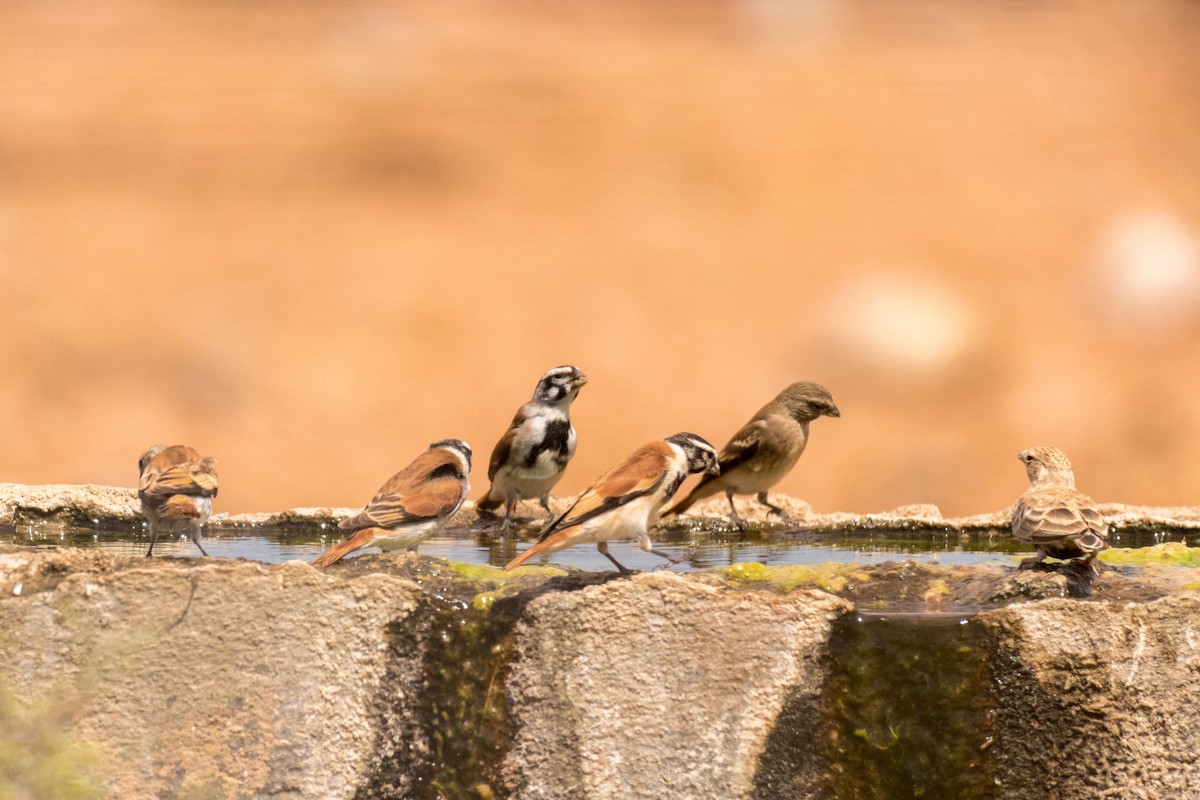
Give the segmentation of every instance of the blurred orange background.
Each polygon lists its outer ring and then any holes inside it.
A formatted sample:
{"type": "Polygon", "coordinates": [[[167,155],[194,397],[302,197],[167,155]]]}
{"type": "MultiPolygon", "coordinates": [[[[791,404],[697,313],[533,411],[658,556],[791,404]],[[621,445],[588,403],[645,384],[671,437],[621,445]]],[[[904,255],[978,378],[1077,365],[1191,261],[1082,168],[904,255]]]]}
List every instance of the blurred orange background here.
{"type": "Polygon", "coordinates": [[[780,488],[824,511],[877,511],[922,501],[958,516],[1007,506],[1027,485],[1016,451],[1054,443],[1074,460],[1081,488],[1104,502],[1200,504],[1200,4],[1189,1],[991,3],[816,0],[392,3],[13,2],[0,6],[0,290],[3,294],[0,481],[134,485],[137,455],[154,442],[187,443],[219,459],[221,512],[364,503],[386,478],[436,438],[464,437],[476,447],[475,497],[483,490],[489,451],[545,369],[571,362],[591,377],[574,408],[580,449],[559,490],[572,494],[642,441],[690,429],[718,445],[785,384],[807,378],[829,386],[844,417],[814,422],[808,453],[780,488]]]}

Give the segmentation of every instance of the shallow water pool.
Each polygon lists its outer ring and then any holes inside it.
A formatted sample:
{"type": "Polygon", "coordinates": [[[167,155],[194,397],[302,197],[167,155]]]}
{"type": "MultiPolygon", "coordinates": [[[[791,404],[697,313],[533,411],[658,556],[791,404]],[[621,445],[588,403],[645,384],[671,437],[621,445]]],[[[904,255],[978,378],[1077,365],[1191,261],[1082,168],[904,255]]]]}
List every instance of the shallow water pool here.
{"type": "MultiPolygon", "coordinates": [[[[753,530],[745,532],[722,532],[670,529],[656,534],[656,547],[684,561],[669,568],[675,571],[701,570],[744,561],[778,565],[836,562],[871,564],[906,559],[929,563],[1013,565],[1031,551],[1002,531],[963,534],[955,532],[849,530],[817,533],[794,530],[753,530]]],[[[293,560],[311,560],[342,538],[334,526],[313,524],[281,527],[225,526],[207,529],[203,542],[210,556],[278,563],[293,560]]],[[[41,549],[62,546],[97,548],[116,555],[143,556],[149,543],[144,524],[79,527],[32,523],[16,527],[0,525],[0,542],[41,549]]],[[[532,539],[519,540],[487,531],[449,529],[423,543],[418,550],[424,555],[465,562],[502,566],[532,543],[532,539]]],[[[551,555],[550,563],[592,571],[611,571],[612,564],[588,543],[551,555]]],[[[1200,545],[1200,533],[1164,532],[1120,532],[1113,535],[1114,546],[1142,547],[1173,540],[1200,545]]],[[[663,560],[640,550],[633,542],[614,541],[609,548],[615,557],[631,569],[652,569],[664,564],[663,560]]],[[[184,537],[161,538],[155,547],[155,555],[187,558],[200,556],[194,545],[184,537]]],[[[369,547],[360,553],[379,552],[369,547]]]]}

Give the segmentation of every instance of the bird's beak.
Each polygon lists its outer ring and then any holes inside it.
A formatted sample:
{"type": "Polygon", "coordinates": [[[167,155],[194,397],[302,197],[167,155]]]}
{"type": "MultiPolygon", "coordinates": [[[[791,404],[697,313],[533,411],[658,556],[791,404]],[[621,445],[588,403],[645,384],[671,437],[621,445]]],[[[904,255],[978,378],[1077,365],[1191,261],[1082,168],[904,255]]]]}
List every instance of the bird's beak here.
{"type": "Polygon", "coordinates": [[[717,476],[720,474],[720,467],[719,462],[713,464],[705,470],[706,474],[717,476]]]}
{"type": "Polygon", "coordinates": [[[1019,460],[1023,462],[1025,461],[1025,459],[1026,451],[1022,451],[1017,454],[1018,461],[1019,460]]]}
{"type": "Polygon", "coordinates": [[[576,386],[581,387],[588,383],[588,379],[586,375],[579,373],[575,378],[574,382],[576,386]]]}
{"type": "Polygon", "coordinates": [[[827,416],[834,417],[840,417],[841,415],[840,411],[836,405],[831,405],[830,409],[826,413],[827,416]]]}

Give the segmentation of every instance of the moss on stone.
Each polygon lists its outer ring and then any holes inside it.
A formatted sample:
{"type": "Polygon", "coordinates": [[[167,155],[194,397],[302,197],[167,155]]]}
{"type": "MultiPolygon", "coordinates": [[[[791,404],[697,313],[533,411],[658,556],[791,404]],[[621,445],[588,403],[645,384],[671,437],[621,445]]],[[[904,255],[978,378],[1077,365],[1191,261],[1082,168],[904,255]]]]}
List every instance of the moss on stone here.
{"type": "Polygon", "coordinates": [[[522,566],[510,571],[487,564],[479,564],[445,560],[446,565],[455,572],[469,579],[493,585],[501,585],[526,576],[534,575],[544,577],[557,577],[569,574],[564,570],[558,567],[546,566],[522,566]]]}
{"type": "Polygon", "coordinates": [[[953,591],[944,579],[939,578],[932,581],[922,597],[928,602],[935,602],[953,595],[953,591]]]}
{"type": "Polygon", "coordinates": [[[1200,567],[1200,547],[1190,547],[1180,542],[1170,542],[1143,548],[1115,548],[1102,552],[1097,558],[1111,566],[1154,566],[1161,565],[1181,567],[1200,567]]]}
{"type": "Polygon", "coordinates": [[[861,570],[860,564],[852,563],[830,562],[814,564],[768,566],[757,562],[739,562],[717,570],[718,574],[736,583],[751,583],[764,584],[781,591],[788,592],[804,587],[818,588],[833,593],[840,593],[849,586],[851,580],[865,582],[871,579],[869,574],[861,570]]]}
{"type": "Polygon", "coordinates": [[[59,798],[67,800],[101,797],[98,774],[99,754],[94,747],[78,739],[70,732],[75,726],[73,717],[80,704],[78,697],[53,696],[28,704],[18,701],[5,686],[0,685],[0,798],[59,798]]]}

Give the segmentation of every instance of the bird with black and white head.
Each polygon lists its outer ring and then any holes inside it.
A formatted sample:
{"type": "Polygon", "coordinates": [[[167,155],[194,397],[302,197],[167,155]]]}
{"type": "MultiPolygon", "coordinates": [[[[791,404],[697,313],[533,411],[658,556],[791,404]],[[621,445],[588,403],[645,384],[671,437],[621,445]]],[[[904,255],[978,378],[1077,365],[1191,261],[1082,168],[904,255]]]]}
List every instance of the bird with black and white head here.
{"type": "Polygon", "coordinates": [[[506,532],[511,525],[514,506],[524,499],[538,499],[547,514],[547,522],[554,517],[549,506],[549,493],[562,477],[576,449],[576,433],[570,419],[570,407],[587,380],[586,376],[574,366],[561,366],[550,370],[539,380],[531,400],[519,408],[508,428],[493,450],[488,469],[489,489],[476,504],[476,510],[488,516],[502,504],[506,507],[502,527],[506,532]]]}
{"type": "Polygon", "coordinates": [[[679,433],[664,440],[652,441],[638,448],[624,460],[603,474],[561,515],[544,530],[538,542],[507,564],[504,569],[514,569],[532,558],[553,553],[583,543],[591,543],[623,573],[630,572],[608,552],[608,542],[613,539],[636,538],[643,550],[675,563],[676,559],[654,547],[648,531],[656,521],[658,512],[691,473],[716,474],[719,470],[717,454],[711,444],[695,434],[679,433]]]}
{"type": "Polygon", "coordinates": [[[312,562],[317,567],[329,566],[355,550],[374,545],[385,551],[406,549],[412,550],[443,527],[461,507],[470,489],[468,478],[472,462],[472,450],[466,442],[458,439],[447,439],[432,443],[428,449],[386,482],[362,512],[339,523],[339,528],[351,532],[349,537],[312,562]]]}

